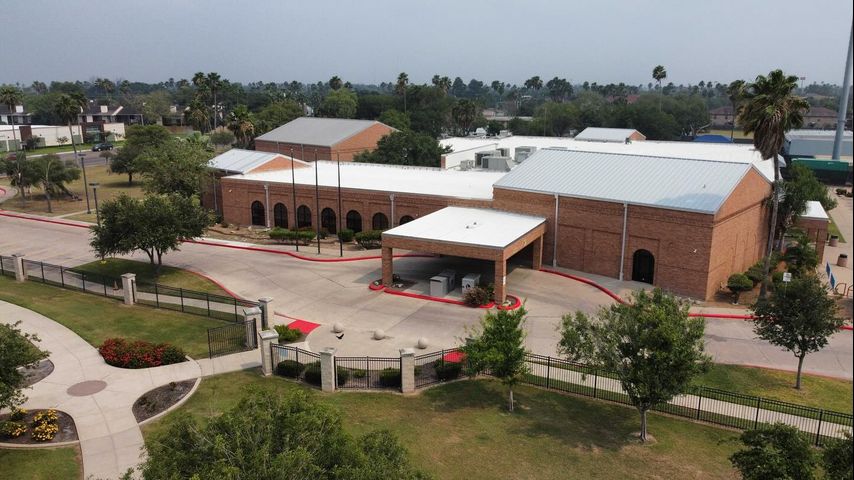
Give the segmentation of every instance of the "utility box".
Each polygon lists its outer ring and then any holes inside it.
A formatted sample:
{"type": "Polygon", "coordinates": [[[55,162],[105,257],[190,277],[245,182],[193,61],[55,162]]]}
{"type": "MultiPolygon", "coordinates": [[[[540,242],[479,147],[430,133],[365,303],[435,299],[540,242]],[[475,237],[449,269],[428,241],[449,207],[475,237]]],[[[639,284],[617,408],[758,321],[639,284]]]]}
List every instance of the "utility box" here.
{"type": "Polygon", "coordinates": [[[461,287],[463,293],[479,285],[481,276],[480,274],[471,273],[464,276],[462,280],[461,287]]]}
{"type": "Polygon", "coordinates": [[[448,278],[447,289],[448,292],[455,290],[456,286],[456,271],[448,269],[441,272],[439,275],[448,278]]]}
{"type": "Polygon", "coordinates": [[[445,297],[448,293],[448,278],[442,275],[438,275],[430,278],[430,295],[434,297],[445,297]]]}

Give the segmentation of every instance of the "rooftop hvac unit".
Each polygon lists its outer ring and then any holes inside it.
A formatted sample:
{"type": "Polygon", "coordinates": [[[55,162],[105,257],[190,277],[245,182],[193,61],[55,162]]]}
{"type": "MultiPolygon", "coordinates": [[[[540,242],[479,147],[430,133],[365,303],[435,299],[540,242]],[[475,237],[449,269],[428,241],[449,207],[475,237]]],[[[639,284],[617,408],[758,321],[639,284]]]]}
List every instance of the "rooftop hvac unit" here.
{"type": "Polygon", "coordinates": [[[500,152],[496,150],[486,150],[475,153],[474,166],[477,168],[488,168],[484,165],[483,158],[490,156],[501,156],[500,152]]]}
{"type": "Polygon", "coordinates": [[[504,156],[488,156],[483,158],[483,168],[492,171],[510,171],[513,164],[512,158],[504,156]]]}
{"type": "Polygon", "coordinates": [[[533,154],[537,149],[536,147],[532,146],[521,146],[515,148],[515,160],[518,164],[522,162],[533,154]]]}
{"type": "Polygon", "coordinates": [[[500,152],[500,156],[509,157],[510,155],[510,149],[507,147],[503,147],[495,149],[497,150],[495,151],[500,152]]]}
{"type": "Polygon", "coordinates": [[[466,171],[471,169],[474,168],[475,162],[474,160],[468,159],[466,160],[462,160],[460,163],[460,170],[466,171]]]}

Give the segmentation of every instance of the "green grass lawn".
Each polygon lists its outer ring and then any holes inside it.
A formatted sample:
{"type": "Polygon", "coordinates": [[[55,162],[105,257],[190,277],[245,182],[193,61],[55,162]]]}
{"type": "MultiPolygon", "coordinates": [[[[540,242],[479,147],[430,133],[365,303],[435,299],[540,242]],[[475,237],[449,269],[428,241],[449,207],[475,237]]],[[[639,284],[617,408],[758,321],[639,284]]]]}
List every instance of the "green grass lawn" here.
{"type": "Polygon", "coordinates": [[[160,268],[159,276],[155,276],[155,269],[150,263],[123,259],[110,258],[103,262],[96,261],[74,267],[73,271],[92,273],[110,277],[119,278],[122,274],[129,273],[136,274],[137,282],[158,283],[169,286],[220,295],[229,296],[226,292],[215,283],[206,278],[183,269],[166,266],[160,268]]]}
{"type": "Polygon", "coordinates": [[[841,232],[839,228],[831,216],[830,221],[828,227],[828,232],[830,235],[834,235],[838,236],[839,242],[843,243],[846,242],[844,235],[841,232]]]}
{"type": "Polygon", "coordinates": [[[120,337],[157,343],[166,342],[181,347],[190,357],[201,358],[208,356],[207,329],[225,325],[230,323],[201,316],[143,306],[127,306],[115,300],[89,294],[32,282],[18,283],[7,277],[0,277],[0,299],[36,311],[68,327],[96,348],[107,338],[120,337]]]}
{"type": "MultiPolygon", "coordinates": [[[[311,389],[318,401],[333,405],[343,413],[345,427],[353,436],[381,428],[389,429],[398,436],[409,451],[414,464],[441,479],[567,479],[663,478],[730,479],[736,478],[727,458],[736,448],[734,432],[658,415],[650,415],[650,432],[657,441],[651,445],[640,445],[630,436],[639,429],[639,417],[634,409],[582,398],[567,396],[529,387],[517,387],[517,412],[510,415],[506,410],[506,390],[498,381],[478,380],[452,383],[427,390],[415,396],[375,393],[345,392],[326,394],[311,389]]],[[[204,379],[199,389],[185,405],[161,420],[143,427],[144,436],[151,442],[178,416],[191,415],[203,421],[233,406],[248,388],[261,388],[278,393],[309,388],[277,377],[264,378],[255,370],[221,375],[204,379]]]]}
{"type": "MultiPolygon", "coordinates": [[[[846,413],[852,413],[852,401],[854,401],[854,382],[803,374],[802,381],[802,390],[794,389],[795,373],[759,368],[714,364],[709,371],[700,377],[696,383],[704,386],[793,403],[846,413]]],[[[793,356],[792,362],[794,366],[796,362],[793,356]]]]}
{"type": "Polygon", "coordinates": [[[75,446],[67,446],[69,447],[28,449],[0,449],[0,480],[32,480],[79,479],[83,478],[79,447],[75,446]]]}

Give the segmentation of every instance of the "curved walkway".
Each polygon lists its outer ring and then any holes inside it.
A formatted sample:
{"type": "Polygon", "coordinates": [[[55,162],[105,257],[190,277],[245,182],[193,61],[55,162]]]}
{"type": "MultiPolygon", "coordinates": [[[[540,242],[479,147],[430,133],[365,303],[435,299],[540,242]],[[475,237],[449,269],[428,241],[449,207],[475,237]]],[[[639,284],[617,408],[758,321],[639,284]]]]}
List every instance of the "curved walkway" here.
{"type": "Polygon", "coordinates": [[[138,397],[150,390],[168,383],[198,378],[207,375],[257,366],[259,357],[258,351],[250,351],[231,358],[221,357],[214,360],[191,361],[166,366],[136,370],[116,368],[106,364],[96,349],[68,328],[38,313],[0,300],[0,318],[9,323],[20,321],[21,331],[39,335],[38,347],[51,353],[49,357],[56,367],[49,376],[24,391],[28,398],[23,408],[32,409],[54,408],[68,413],[74,420],[77,429],[83,460],[84,478],[117,478],[129,468],[135,468],[142,459],[143,436],[132,412],[132,406],[138,397]],[[69,395],[69,388],[78,384],[93,381],[105,382],[106,386],[102,390],[86,395],[69,395]]]}

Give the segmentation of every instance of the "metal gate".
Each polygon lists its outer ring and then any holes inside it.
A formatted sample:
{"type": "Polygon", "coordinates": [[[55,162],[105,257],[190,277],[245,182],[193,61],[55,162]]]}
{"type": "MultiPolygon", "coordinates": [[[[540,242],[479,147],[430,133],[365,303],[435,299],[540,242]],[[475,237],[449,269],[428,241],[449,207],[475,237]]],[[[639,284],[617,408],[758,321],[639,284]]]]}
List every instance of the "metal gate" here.
{"type": "Polygon", "coordinates": [[[337,387],[347,389],[399,389],[401,385],[401,362],[400,357],[339,357],[335,356],[336,378],[337,387]]]}
{"type": "Polygon", "coordinates": [[[257,348],[257,329],[255,320],[249,320],[244,322],[207,329],[209,349],[209,358],[250,350],[257,348]]]}

